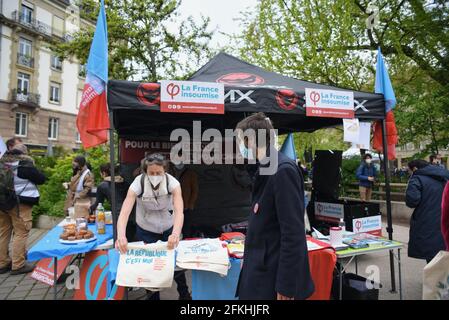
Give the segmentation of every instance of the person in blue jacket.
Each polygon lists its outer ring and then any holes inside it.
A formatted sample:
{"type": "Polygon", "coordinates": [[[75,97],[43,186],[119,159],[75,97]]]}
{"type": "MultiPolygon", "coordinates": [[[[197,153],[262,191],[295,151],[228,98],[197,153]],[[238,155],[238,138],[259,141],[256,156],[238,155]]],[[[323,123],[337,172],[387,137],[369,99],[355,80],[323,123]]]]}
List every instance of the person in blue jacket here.
{"type": "Polygon", "coordinates": [[[363,156],[363,160],[356,172],[356,176],[359,181],[359,185],[360,197],[362,201],[371,201],[372,190],[375,179],[377,175],[377,171],[375,167],[372,163],[372,158],[371,154],[367,153],[363,156]]]}
{"type": "Polygon", "coordinates": [[[244,158],[256,160],[257,170],[255,174],[252,191],[251,208],[249,214],[249,219],[245,242],[245,253],[236,293],[240,300],[282,300],[305,299],[312,295],[314,291],[314,285],[310,271],[304,223],[304,184],[302,176],[296,163],[292,160],[275,149],[274,144],[260,143],[259,133],[263,130],[267,133],[266,142],[270,138],[268,131],[273,129],[271,121],[262,113],[256,113],[242,120],[237,126],[237,130],[245,131],[253,129],[258,134],[257,138],[237,138],[240,152],[244,158]]]}
{"type": "Polygon", "coordinates": [[[445,245],[441,229],[441,211],[442,197],[445,185],[449,179],[449,171],[438,166],[431,165],[427,162],[423,160],[414,160],[408,163],[408,168],[413,171],[406,190],[406,205],[414,210],[410,222],[408,253],[409,257],[420,259],[425,259],[428,264],[440,250],[445,250],[445,245]]]}

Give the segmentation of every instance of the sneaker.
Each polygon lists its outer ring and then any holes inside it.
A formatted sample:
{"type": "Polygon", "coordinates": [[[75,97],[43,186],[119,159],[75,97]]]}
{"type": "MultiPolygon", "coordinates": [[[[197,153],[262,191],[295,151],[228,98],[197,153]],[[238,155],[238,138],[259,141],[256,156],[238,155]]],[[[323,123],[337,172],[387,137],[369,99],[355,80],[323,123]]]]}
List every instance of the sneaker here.
{"type": "Polygon", "coordinates": [[[23,267],[19,269],[13,270],[10,273],[10,275],[14,275],[27,274],[33,271],[34,269],[34,265],[28,264],[26,263],[23,267]]]}
{"type": "Polygon", "coordinates": [[[5,267],[1,268],[0,269],[0,274],[4,274],[11,271],[11,269],[12,265],[10,264],[5,267]]]}

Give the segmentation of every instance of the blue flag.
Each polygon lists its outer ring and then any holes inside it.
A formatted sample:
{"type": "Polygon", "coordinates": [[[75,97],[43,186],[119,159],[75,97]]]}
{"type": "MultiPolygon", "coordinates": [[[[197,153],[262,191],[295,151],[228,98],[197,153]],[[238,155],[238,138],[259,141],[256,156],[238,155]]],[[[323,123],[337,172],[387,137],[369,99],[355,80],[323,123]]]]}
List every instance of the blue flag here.
{"type": "Polygon", "coordinates": [[[102,80],[106,83],[108,80],[108,38],[106,16],[104,5],[104,1],[101,0],[100,10],[97,21],[96,28],[91,46],[87,64],[87,72],[91,73],[102,80]]]}
{"type": "Polygon", "coordinates": [[[289,133],[282,146],[280,150],[283,154],[295,161],[297,160],[296,154],[293,135],[292,133],[289,133]]]}
{"type": "Polygon", "coordinates": [[[388,74],[388,70],[384,62],[380,47],[379,46],[378,51],[376,69],[375,89],[375,93],[380,93],[384,94],[385,101],[386,105],[386,112],[390,111],[395,107],[396,103],[396,99],[390,79],[388,74]]]}

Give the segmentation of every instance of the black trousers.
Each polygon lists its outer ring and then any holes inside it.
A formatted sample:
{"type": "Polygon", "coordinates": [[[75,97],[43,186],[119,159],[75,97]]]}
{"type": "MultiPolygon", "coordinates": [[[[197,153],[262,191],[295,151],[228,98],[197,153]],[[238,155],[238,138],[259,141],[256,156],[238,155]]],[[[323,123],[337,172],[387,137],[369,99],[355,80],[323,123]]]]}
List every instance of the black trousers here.
{"type": "Polygon", "coordinates": [[[184,221],[182,230],[183,238],[184,239],[193,237],[192,223],[192,219],[191,214],[192,216],[192,210],[188,209],[185,209],[184,212],[184,221]]]}
{"type": "MultiPolygon", "coordinates": [[[[168,241],[168,237],[172,234],[172,227],[168,230],[161,234],[154,233],[143,229],[136,225],[136,241],[142,241],[146,243],[154,243],[158,241],[168,241]]],[[[181,297],[189,294],[189,290],[186,279],[185,275],[185,271],[176,271],[174,275],[174,279],[177,284],[177,291],[181,297]]],[[[160,300],[160,292],[156,292],[151,296],[150,300],[160,300]]]]}

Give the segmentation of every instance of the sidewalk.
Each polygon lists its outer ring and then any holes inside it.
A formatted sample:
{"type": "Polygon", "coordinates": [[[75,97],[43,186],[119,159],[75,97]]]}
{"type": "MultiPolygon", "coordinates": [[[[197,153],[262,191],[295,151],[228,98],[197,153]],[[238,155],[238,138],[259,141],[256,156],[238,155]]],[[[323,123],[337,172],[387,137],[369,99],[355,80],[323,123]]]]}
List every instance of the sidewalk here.
{"type": "MultiPolygon", "coordinates": [[[[28,275],[10,276],[9,273],[0,276],[0,300],[53,300],[53,288],[45,284],[34,280],[28,275]]],[[[426,263],[422,260],[413,259],[407,257],[407,248],[409,227],[405,225],[400,225],[394,224],[394,238],[406,245],[401,251],[403,286],[403,295],[405,300],[422,300],[422,271],[426,263]]],[[[367,267],[372,266],[377,266],[380,271],[380,279],[382,286],[379,297],[380,300],[392,300],[399,299],[399,293],[392,294],[388,291],[391,289],[389,258],[388,253],[380,253],[367,256],[361,256],[358,261],[359,269],[359,274],[363,276],[368,276],[367,267]]],[[[64,283],[58,285],[58,299],[69,300],[73,298],[74,291],[65,289],[64,283]]],[[[33,229],[29,238],[28,249],[41,238],[48,230],[33,229]]],[[[161,299],[165,300],[178,299],[175,282],[173,282],[173,287],[161,292],[161,299]]],[[[129,300],[138,300],[145,299],[145,289],[134,290],[129,292],[129,300]]],[[[191,272],[186,272],[188,286],[191,288],[191,272]]],[[[353,264],[348,268],[348,272],[355,272],[355,265],[353,264]]],[[[397,264],[395,264],[395,270],[397,276],[397,264]]],[[[396,275],[397,288],[398,290],[398,278],[396,275]]]]}

